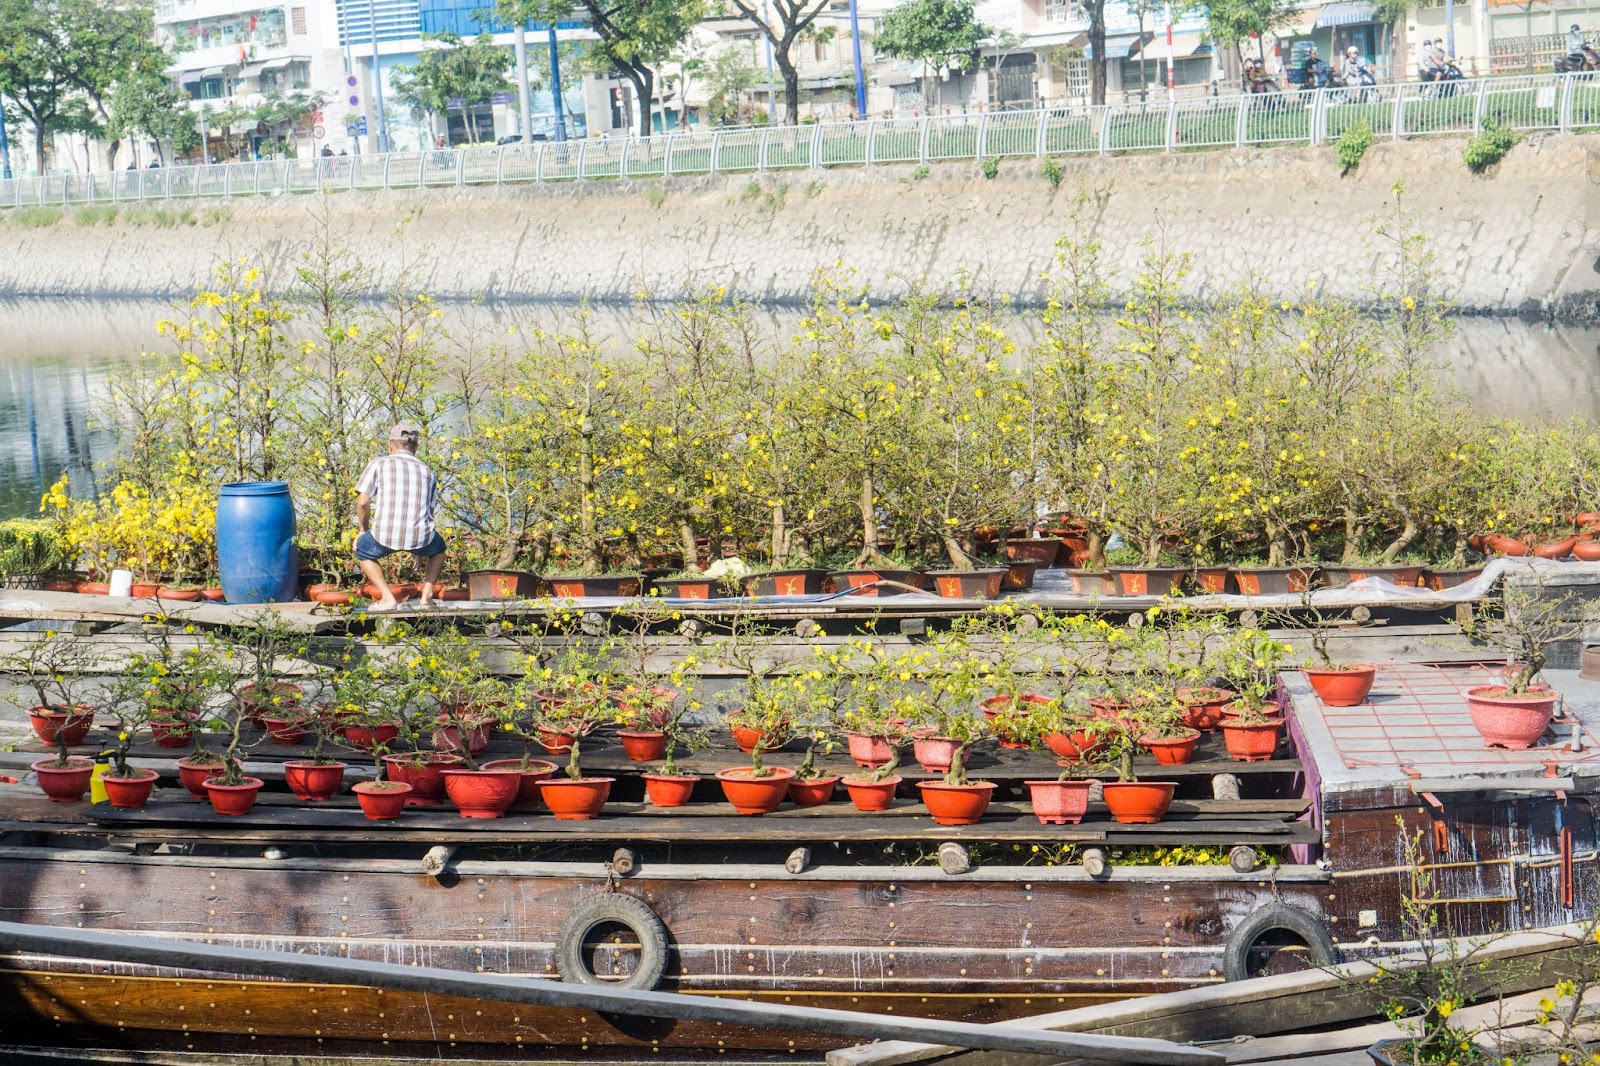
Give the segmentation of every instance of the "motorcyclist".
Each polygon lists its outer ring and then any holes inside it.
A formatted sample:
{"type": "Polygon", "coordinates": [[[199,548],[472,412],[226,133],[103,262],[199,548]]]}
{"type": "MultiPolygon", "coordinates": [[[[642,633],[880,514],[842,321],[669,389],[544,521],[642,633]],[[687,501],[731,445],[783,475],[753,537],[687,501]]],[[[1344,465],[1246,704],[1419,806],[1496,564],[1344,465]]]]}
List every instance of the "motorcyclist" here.
{"type": "Polygon", "coordinates": [[[1360,56],[1358,48],[1353,45],[1347,48],[1343,72],[1344,83],[1347,87],[1358,88],[1365,84],[1375,84],[1375,78],[1360,56]]]}
{"type": "Polygon", "coordinates": [[[1321,61],[1317,49],[1313,45],[1302,65],[1302,85],[1307,89],[1318,89],[1323,87],[1326,65],[1321,61]]]}
{"type": "Polygon", "coordinates": [[[1426,39],[1422,42],[1419,59],[1419,79],[1426,84],[1442,79],[1443,70],[1434,46],[1434,42],[1430,39],[1426,39]]]}

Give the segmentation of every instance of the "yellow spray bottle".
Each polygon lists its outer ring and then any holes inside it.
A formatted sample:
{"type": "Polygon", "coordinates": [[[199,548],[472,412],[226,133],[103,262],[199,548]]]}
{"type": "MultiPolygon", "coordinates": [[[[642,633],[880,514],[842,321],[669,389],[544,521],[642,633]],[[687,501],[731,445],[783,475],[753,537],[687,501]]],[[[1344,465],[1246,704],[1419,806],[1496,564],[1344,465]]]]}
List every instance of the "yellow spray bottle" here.
{"type": "Polygon", "coordinates": [[[107,751],[97,754],[94,758],[94,765],[91,776],[90,787],[91,803],[96,804],[108,802],[108,794],[102,779],[110,770],[110,758],[113,752],[107,751]]]}

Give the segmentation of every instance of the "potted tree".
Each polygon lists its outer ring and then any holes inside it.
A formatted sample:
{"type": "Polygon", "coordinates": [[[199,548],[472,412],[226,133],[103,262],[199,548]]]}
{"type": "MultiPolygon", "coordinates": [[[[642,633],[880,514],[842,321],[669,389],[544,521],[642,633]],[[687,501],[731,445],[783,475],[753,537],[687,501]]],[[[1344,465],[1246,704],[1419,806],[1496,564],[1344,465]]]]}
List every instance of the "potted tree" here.
{"type": "MultiPolygon", "coordinates": [[[[528,666],[518,684],[511,686],[497,710],[497,719],[501,730],[513,734],[522,742],[522,754],[516,758],[491,760],[481,764],[485,770],[515,770],[521,774],[518,792],[513,807],[536,808],[541,800],[540,782],[552,776],[558,768],[555,763],[534,757],[534,747],[540,739],[541,699],[537,686],[541,681],[536,664],[528,666]]],[[[455,763],[460,763],[460,756],[450,756],[455,763]]]]}
{"type": "Polygon", "coordinates": [[[1335,662],[1327,650],[1334,630],[1306,593],[1298,617],[1288,618],[1289,624],[1306,631],[1315,659],[1303,668],[1308,681],[1324,704],[1334,707],[1356,706],[1364,702],[1375,681],[1376,667],[1370,664],[1346,664],[1335,662]]]}
{"type": "Polygon", "coordinates": [[[804,732],[807,745],[803,759],[796,767],[794,776],[789,785],[788,797],[799,808],[821,806],[831,801],[836,786],[840,779],[840,775],[827,773],[815,763],[818,754],[832,754],[837,742],[825,726],[813,725],[804,732]]]}
{"type": "Polygon", "coordinates": [[[787,797],[789,785],[796,773],[790,768],[766,766],[763,753],[781,749],[795,737],[794,712],[789,698],[792,686],[788,678],[755,678],[747,681],[743,707],[728,718],[741,747],[750,757],[749,766],[723,769],[716,774],[726,797],[738,814],[758,815],[775,811],[787,797]]]}
{"type": "Polygon", "coordinates": [[[72,746],[83,742],[94,721],[94,709],[80,700],[85,672],[91,667],[88,646],[67,631],[47,630],[38,634],[20,634],[24,644],[21,651],[5,656],[3,661],[6,671],[21,675],[23,684],[34,692],[35,704],[27,710],[31,725],[42,743],[72,746]]]}
{"type": "Polygon", "coordinates": [[[970,714],[953,714],[944,717],[939,726],[941,733],[955,741],[943,779],[937,782],[922,781],[917,784],[923,800],[935,822],[942,825],[963,825],[976,824],[988,807],[995,785],[991,782],[969,780],[966,768],[967,754],[973,744],[988,734],[983,719],[970,714]]]}
{"type": "Polygon", "coordinates": [[[1265,761],[1271,759],[1276,750],[1284,725],[1280,704],[1276,702],[1277,673],[1289,648],[1260,629],[1241,627],[1234,632],[1223,655],[1224,671],[1237,696],[1225,709],[1221,726],[1227,751],[1237,761],[1265,761]]]}
{"type": "Polygon", "coordinates": [[[558,820],[585,820],[597,818],[606,803],[614,777],[585,777],[579,765],[582,734],[576,734],[572,738],[563,777],[553,776],[542,779],[539,783],[542,799],[558,820]]]}
{"type": "Polygon", "coordinates": [[[309,758],[286,760],[283,764],[285,782],[297,799],[310,802],[322,802],[332,798],[339,790],[348,764],[334,758],[328,749],[334,735],[334,721],[330,715],[313,713],[304,717],[305,728],[314,738],[309,758]]]}
{"type": "Polygon", "coordinates": [[[232,694],[226,698],[225,710],[215,718],[221,722],[227,742],[221,755],[221,770],[202,782],[215,813],[227,816],[242,816],[250,812],[264,783],[262,779],[244,774],[241,754],[246,748],[243,737],[243,727],[246,722],[245,711],[235,692],[239,677],[233,675],[231,684],[221,690],[232,694]]]}
{"type": "Polygon", "coordinates": [[[413,788],[409,783],[387,779],[383,775],[384,765],[381,760],[376,763],[376,775],[373,780],[358,781],[351,788],[365,817],[371,821],[387,821],[396,819],[401,813],[413,788]]]}
{"type": "Polygon", "coordinates": [[[132,767],[128,761],[134,737],[149,720],[150,710],[143,697],[143,675],[136,667],[137,654],[127,670],[108,690],[105,709],[115,722],[110,752],[111,767],[100,779],[106,790],[108,799],[113,807],[140,808],[147,804],[159,776],[154,769],[132,767]]]}
{"type": "Polygon", "coordinates": [[[1164,816],[1173,797],[1177,782],[1141,781],[1135,773],[1133,759],[1138,746],[1137,738],[1131,729],[1119,727],[1110,732],[1109,742],[1101,757],[1102,765],[1115,771],[1118,780],[1105,782],[1102,786],[1104,801],[1114,820],[1120,823],[1139,824],[1159,822],[1164,816]]]}
{"type": "Polygon", "coordinates": [[[679,807],[687,804],[699,779],[699,775],[680,766],[677,760],[680,754],[691,754],[710,743],[710,737],[704,730],[685,724],[686,707],[677,709],[662,727],[665,739],[663,749],[663,764],[658,772],[642,774],[647,794],[652,804],[659,807],[679,807]]]}
{"type": "Polygon", "coordinates": [[[277,610],[264,609],[253,613],[247,622],[222,630],[221,638],[226,648],[236,653],[248,679],[239,689],[238,695],[248,722],[259,725],[268,717],[280,718],[292,717],[299,707],[305,694],[302,686],[277,677],[278,661],[287,656],[304,657],[307,652],[307,637],[288,623],[277,610]]]}

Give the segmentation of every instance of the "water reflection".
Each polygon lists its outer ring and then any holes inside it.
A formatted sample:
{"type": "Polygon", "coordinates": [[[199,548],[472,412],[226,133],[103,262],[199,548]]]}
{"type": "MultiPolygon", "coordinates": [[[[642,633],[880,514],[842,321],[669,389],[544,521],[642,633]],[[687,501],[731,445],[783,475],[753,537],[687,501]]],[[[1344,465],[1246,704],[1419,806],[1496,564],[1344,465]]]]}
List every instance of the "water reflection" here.
{"type": "MultiPolygon", "coordinates": [[[[115,364],[163,343],[155,334],[154,323],[173,314],[169,306],[145,301],[0,300],[0,517],[35,514],[41,492],[66,469],[79,490],[92,491],[97,467],[113,452],[113,436],[94,425],[93,414],[104,397],[107,374],[115,364]]],[[[1547,419],[1575,415],[1600,419],[1600,327],[1552,326],[1507,319],[1464,318],[1440,355],[1457,383],[1485,414],[1547,419]]],[[[563,307],[447,305],[447,321],[462,335],[474,328],[500,330],[510,323],[551,322],[571,310],[563,307]]],[[[627,307],[595,307],[598,330],[620,346],[630,343],[637,321],[627,307]]],[[[768,308],[762,318],[775,337],[787,337],[801,315],[791,308],[768,308]]],[[[1014,332],[1023,343],[1035,320],[1023,314],[1014,332]]]]}

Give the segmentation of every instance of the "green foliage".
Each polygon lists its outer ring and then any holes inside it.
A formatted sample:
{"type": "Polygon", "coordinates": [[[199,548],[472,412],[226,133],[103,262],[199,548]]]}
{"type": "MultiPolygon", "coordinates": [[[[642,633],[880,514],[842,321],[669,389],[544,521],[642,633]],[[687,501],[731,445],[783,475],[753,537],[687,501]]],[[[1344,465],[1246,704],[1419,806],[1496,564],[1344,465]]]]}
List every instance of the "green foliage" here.
{"type": "Polygon", "coordinates": [[[873,49],[879,55],[936,65],[947,64],[969,71],[976,61],[977,49],[990,32],[989,28],[977,21],[972,0],[902,0],[880,16],[873,49]]]}
{"type": "Polygon", "coordinates": [[[1272,32],[1291,22],[1299,12],[1299,5],[1293,0],[1211,0],[1205,6],[1207,22],[1212,37],[1223,47],[1233,48],[1252,38],[1270,36],[1272,32]]]}
{"type": "Polygon", "coordinates": [[[646,202],[652,207],[659,207],[664,203],[667,194],[664,188],[660,186],[654,186],[646,190],[645,195],[646,202]]]}
{"type": "Polygon", "coordinates": [[[67,561],[67,546],[56,524],[47,520],[18,518],[0,522],[0,579],[9,584],[19,578],[35,577],[62,567],[67,561]]]}
{"type": "Polygon", "coordinates": [[[981,172],[986,179],[993,179],[998,175],[1000,167],[1000,160],[996,157],[985,158],[981,165],[981,172]]]}
{"type": "Polygon", "coordinates": [[[1058,160],[1053,157],[1046,157],[1041,165],[1040,172],[1052,189],[1059,188],[1064,175],[1063,169],[1058,160]]]}
{"type": "Polygon", "coordinates": [[[1516,143],[1517,137],[1511,130],[1498,126],[1491,120],[1485,119],[1481,132],[1469,139],[1463,150],[1463,160],[1470,171],[1479,175],[1501,160],[1516,143]]]}
{"type": "Polygon", "coordinates": [[[920,164],[913,169],[912,176],[914,180],[922,180],[928,178],[931,174],[931,168],[925,164],[920,164]]]}
{"type": "Polygon", "coordinates": [[[1341,167],[1341,174],[1347,174],[1356,169],[1374,139],[1370,125],[1363,118],[1345,129],[1336,142],[1336,146],[1341,167]]]}
{"type": "MultiPolygon", "coordinates": [[[[510,52],[494,44],[492,36],[486,32],[470,43],[465,43],[457,34],[445,33],[424,35],[424,41],[435,46],[423,49],[415,64],[396,68],[392,77],[393,91],[397,100],[420,108],[435,116],[443,113],[453,105],[461,110],[464,119],[469,108],[487,102],[492,94],[512,90],[506,75],[513,62],[510,52]]],[[[476,143],[476,126],[473,122],[463,121],[470,142],[476,143]]]]}
{"type": "Polygon", "coordinates": [[[13,223],[27,229],[42,228],[52,226],[62,219],[62,211],[56,207],[31,206],[18,209],[11,213],[10,217],[13,223]]]}
{"type": "Polygon", "coordinates": [[[76,209],[73,214],[73,221],[80,226],[90,227],[102,224],[108,225],[114,222],[118,216],[119,210],[117,206],[110,204],[90,205],[76,209]]]}

